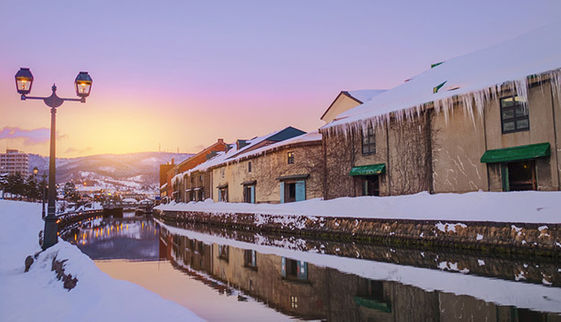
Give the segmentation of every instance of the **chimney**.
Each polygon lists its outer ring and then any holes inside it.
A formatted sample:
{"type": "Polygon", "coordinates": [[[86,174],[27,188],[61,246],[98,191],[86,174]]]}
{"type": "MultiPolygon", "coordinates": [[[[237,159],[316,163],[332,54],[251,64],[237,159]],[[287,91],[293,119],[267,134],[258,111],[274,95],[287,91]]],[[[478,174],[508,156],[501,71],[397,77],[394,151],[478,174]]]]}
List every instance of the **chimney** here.
{"type": "Polygon", "coordinates": [[[236,146],[238,151],[244,147],[248,145],[247,140],[242,140],[238,139],[236,142],[236,146]]]}
{"type": "Polygon", "coordinates": [[[218,138],[220,139],[217,139],[217,143],[220,143],[218,144],[222,143],[223,145],[224,141],[222,138],[218,138]]]}
{"type": "Polygon", "coordinates": [[[174,165],[174,158],[172,158],[171,161],[171,165],[174,165]]]}

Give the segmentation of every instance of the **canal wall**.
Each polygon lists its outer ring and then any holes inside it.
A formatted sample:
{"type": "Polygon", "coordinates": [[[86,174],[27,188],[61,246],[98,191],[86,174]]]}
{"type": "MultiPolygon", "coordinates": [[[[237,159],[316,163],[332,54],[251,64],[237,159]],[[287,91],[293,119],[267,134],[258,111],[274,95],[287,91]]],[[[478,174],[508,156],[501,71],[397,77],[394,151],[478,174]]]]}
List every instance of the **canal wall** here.
{"type": "MultiPolygon", "coordinates": [[[[516,281],[521,280],[530,283],[561,286],[561,276],[558,271],[558,259],[553,257],[515,256],[499,256],[502,254],[483,254],[476,250],[450,251],[446,249],[419,249],[381,245],[370,243],[335,241],[302,238],[289,235],[265,235],[261,233],[228,229],[190,223],[180,223],[175,226],[167,225],[161,221],[157,220],[161,227],[161,235],[166,236],[170,235],[205,241],[206,236],[212,236],[212,240],[219,244],[233,244],[240,248],[244,245],[232,241],[267,247],[288,249],[308,253],[315,253],[403,265],[457,272],[516,281]]],[[[190,247],[195,243],[185,243],[190,247]]],[[[205,260],[197,262],[203,264],[205,260]]]]}
{"type": "Polygon", "coordinates": [[[169,224],[188,223],[245,231],[297,236],[314,239],[351,241],[376,244],[424,249],[433,247],[438,248],[447,248],[456,250],[475,251],[497,255],[532,255],[550,257],[561,257],[561,224],[486,222],[471,221],[451,222],[439,220],[420,220],[311,216],[258,214],[250,213],[212,213],[196,211],[173,211],[156,209],[154,215],[169,224]]]}

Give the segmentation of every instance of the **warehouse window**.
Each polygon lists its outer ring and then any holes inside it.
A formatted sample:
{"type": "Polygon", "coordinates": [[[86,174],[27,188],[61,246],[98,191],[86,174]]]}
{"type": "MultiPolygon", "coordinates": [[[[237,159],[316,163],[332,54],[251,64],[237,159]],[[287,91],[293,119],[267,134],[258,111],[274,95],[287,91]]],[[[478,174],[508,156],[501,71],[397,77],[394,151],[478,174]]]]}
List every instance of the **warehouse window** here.
{"type": "Polygon", "coordinates": [[[517,96],[512,96],[506,97],[500,99],[502,130],[503,134],[511,133],[521,131],[525,131],[529,130],[529,111],[528,107],[526,103],[521,97],[517,96]]]}
{"type": "Polygon", "coordinates": [[[372,127],[368,127],[367,131],[362,133],[362,154],[364,155],[375,154],[376,152],[376,143],[374,131],[372,127]]]}

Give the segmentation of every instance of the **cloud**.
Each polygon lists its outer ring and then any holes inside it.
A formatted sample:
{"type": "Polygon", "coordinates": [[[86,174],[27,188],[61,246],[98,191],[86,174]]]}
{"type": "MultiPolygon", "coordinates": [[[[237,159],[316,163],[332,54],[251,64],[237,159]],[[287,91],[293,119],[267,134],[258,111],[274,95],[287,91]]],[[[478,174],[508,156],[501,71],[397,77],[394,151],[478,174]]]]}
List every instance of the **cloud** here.
{"type": "Polygon", "coordinates": [[[65,154],[78,154],[80,155],[85,154],[92,151],[94,149],[91,147],[87,147],[83,149],[73,148],[75,147],[71,147],[65,150],[65,154]]]}
{"type": "Polygon", "coordinates": [[[23,144],[26,145],[31,145],[45,143],[49,141],[50,135],[50,130],[47,128],[40,128],[28,130],[17,127],[4,127],[0,132],[0,139],[24,139],[23,144]]]}
{"type": "MultiPolygon", "coordinates": [[[[50,128],[24,129],[17,127],[5,127],[0,130],[0,139],[23,139],[23,145],[32,145],[48,143],[50,139],[50,128]]],[[[69,138],[66,134],[61,134],[57,132],[57,140],[69,138]]]]}

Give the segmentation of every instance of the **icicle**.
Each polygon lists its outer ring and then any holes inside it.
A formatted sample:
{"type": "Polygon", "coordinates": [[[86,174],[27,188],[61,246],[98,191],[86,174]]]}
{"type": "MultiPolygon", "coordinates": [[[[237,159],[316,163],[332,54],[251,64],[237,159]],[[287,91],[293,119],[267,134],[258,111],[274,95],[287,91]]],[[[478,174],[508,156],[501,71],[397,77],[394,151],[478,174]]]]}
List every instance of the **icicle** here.
{"type": "Polygon", "coordinates": [[[550,76],[552,89],[554,98],[556,98],[558,106],[561,105],[561,69],[558,70],[553,72],[552,72],[550,76]]]}
{"type": "Polygon", "coordinates": [[[513,84],[514,90],[517,96],[521,97],[525,108],[527,108],[528,96],[528,84],[527,77],[522,78],[524,79],[517,80],[513,82],[513,84]]]}
{"type": "Polygon", "coordinates": [[[478,114],[481,116],[483,115],[484,105],[486,101],[490,101],[486,98],[488,98],[489,88],[487,88],[474,93],[473,97],[478,114]]]}

